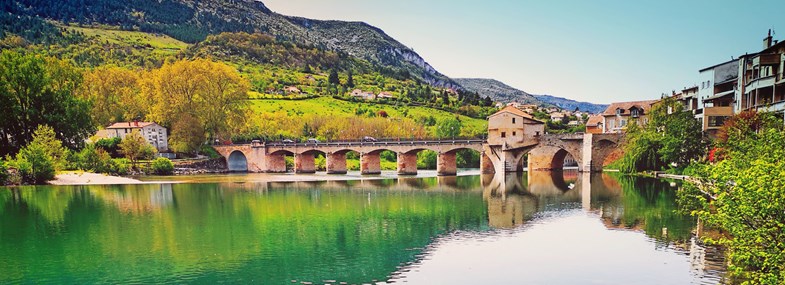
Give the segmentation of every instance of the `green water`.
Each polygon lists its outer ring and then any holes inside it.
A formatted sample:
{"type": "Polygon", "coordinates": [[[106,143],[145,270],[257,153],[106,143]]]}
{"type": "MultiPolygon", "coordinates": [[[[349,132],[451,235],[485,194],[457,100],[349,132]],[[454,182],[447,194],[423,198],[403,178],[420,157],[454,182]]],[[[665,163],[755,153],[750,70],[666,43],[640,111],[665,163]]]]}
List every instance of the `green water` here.
{"type": "MultiPolygon", "coordinates": [[[[552,267],[604,258],[596,253],[582,254],[556,243],[567,235],[581,235],[589,248],[608,247],[603,253],[614,259],[653,260],[652,266],[644,263],[626,274],[634,281],[642,274],[672,272],[645,284],[717,283],[721,270],[706,270],[706,257],[696,268],[691,246],[694,219],[675,214],[675,188],[657,181],[614,178],[610,176],[553,175],[528,175],[524,176],[390,179],[369,181],[294,183],[251,183],[252,176],[231,176],[230,182],[214,183],[58,187],[54,186],[0,188],[0,283],[258,283],[262,284],[406,282],[410,284],[463,284],[516,282],[489,269],[477,271],[460,269],[507,266],[503,260],[510,258],[533,267],[547,265],[548,257],[566,248],[573,257],[552,267]],[[614,245],[631,242],[628,255],[615,256],[614,245]],[[490,261],[477,266],[475,249],[490,261]],[[539,234],[550,235],[554,242],[538,241],[539,234]],[[654,264],[662,259],[673,266],[654,264]],[[504,251],[493,250],[509,242],[504,251]],[[532,246],[543,243],[534,249],[517,247],[532,246]]],[[[582,276],[536,274],[530,277],[519,280],[552,284],[575,284],[582,276]]],[[[597,265],[591,276],[601,278],[608,274],[597,265]]],[[[615,282],[627,279],[601,279],[615,282]]]]}

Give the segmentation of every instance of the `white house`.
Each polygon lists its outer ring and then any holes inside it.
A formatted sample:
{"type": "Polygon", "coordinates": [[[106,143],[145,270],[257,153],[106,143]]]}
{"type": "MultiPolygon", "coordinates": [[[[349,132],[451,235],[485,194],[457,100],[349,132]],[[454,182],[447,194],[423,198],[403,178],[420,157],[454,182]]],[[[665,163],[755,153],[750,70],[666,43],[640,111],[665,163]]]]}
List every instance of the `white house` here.
{"type": "Polygon", "coordinates": [[[350,94],[350,96],[358,98],[365,100],[371,100],[375,99],[376,95],[372,92],[368,91],[363,91],[359,89],[354,89],[350,94]]]}
{"type": "Polygon", "coordinates": [[[123,139],[132,132],[138,130],[144,138],[160,152],[168,150],[168,144],[167,129],[153,122],[118,122],[106,128],[106,130],[101,131],[98,136],[104,138],[110,138],[119,137],[123,139]]]}

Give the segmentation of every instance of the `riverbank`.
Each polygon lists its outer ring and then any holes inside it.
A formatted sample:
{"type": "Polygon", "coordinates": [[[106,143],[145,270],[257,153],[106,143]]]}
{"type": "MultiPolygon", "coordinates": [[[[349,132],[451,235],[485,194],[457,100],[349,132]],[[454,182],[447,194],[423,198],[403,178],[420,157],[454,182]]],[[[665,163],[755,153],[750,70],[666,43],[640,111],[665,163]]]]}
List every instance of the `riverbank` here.
{"type": "MultiPolygon", "coordinates": [[[[162,181],[143,181],[131,178],[115,176],[86,172],[81,172],[77,173],[64,173],[56,175],[55,180],[50,181],[49,184],[54,185],[109,185],[132,184],[145,184],[162,183],[162,181]]],[[[173,181],[168,181],[163,183],[176,183],[173,181]]]]}
{"type": "MultiPolygon", "coordinates": [[[[183,183],[211,183],[234,182],[252,182],[256,183],[279,182],[299,182],[332,181],[370,180],[391,179],[402,177],[421,178],[438,177],[436,170],[422,170],[415,176],[399,176],[396,171],[384,171],[378,175],[363,175],[358,171],[352,171],[344,175],[329,175],[325,173],[305,174],[298,174],[288,173],[282,174],[260,173],[241,173],[186,175],[166,176],[150,176],[122,177],[86,172],[56,174],[55,180],[49,181],[50,185],[105,185],[138,184],[183,183]]],[[[458,176],[468,176],[481,174],[477,168],[459,171],[458,176]]]]}

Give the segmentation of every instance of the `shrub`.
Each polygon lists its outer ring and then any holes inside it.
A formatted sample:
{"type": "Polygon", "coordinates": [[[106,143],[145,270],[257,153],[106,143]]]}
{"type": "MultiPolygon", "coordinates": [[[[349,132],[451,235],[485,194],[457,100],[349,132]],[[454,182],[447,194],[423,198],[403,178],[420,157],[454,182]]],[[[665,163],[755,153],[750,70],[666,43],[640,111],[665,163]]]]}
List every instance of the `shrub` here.
{"type": "Polygon", "coordinates": [[[120,158],[116,159],[111,159],[110,162],[110,169],[109,173],[111,174],[118,175],[126,175],[130,172],[132,163],[129,159],[123,158],[120,158]]]}
{"type": "Polygon", "coordinates": [[[9,177],[9,174],[6,166],[4,161],[0,157],[0,185],[6,185],[8,181],[9,177]]]}
{"type": "Polygon", "coordinates": [[[55,175],[55,165],[53,159],[48,155],[46,150],[40,145],[31,143],[19,152],[15,160],[10,165],[18,170],[22,178],[23,182],[34,184],[43,184],[50,180],[54,179],[55,175]]]}
{"type": "Polygon", "coordinates": [[[173,174],[174,168],[172,161],[167,158],[161,157],[160,157],[156,159],[151,163],[151,169],[154,174],[161,175],[169,175],[173,174]]]}
{"type": "Polygon", "coordinates": [[[78,165],[80,169],[87,171],[102,173],[112,173],[112,166],[111,157],[108,152],[101,148],[97,148],[92,145],[88,145],[80,151],[78,155],[78,165]]]}
{"type": "Polygon", "coordinates": [[[122,141],[120,137],[116,137],[110,138],[101,139],[95,142],[95,147],[105,150],[112,158],[118,158],[122,157],[119,146],[122,141]]]}

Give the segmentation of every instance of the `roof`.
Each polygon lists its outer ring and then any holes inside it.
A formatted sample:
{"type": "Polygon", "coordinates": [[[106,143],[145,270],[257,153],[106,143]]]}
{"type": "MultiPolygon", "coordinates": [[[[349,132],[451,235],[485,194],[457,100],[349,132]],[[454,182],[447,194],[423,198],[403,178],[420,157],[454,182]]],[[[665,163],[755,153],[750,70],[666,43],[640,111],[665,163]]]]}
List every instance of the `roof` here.
{"type": "Polygon", "coordinates": [[[703,72],[708,70],[713,69],[722,65],[723,65],[736,61],[740,60],[738,59],[731,59],[731,60],[717,64],[714,65],[709,67],[704,68],[700,70],[699,71],[699,72],[703,72]]]}
{"type": "Polygon", "coordinates": [[[106,128],[107,129],[118,129],[137,128],[143,128],[152,125],[157,125],[156,123],[152,122],[118,122],[113,124],[106,128]]]}
{"type": "Polygon", "coordinates": [[[603,120],[603,116],[600,115],[590,116],[586,124],[586,126],[597,126],[602,123],[603,120]]]}
{"type": "Polygon", "coordinates": [[[646,101],[641,101],[621,102],[611,103],[601,115],[608,116],[616,114],[615,109],[621,109],[628,110],[634,107],[637,107],[643,109],[645,114],[651,109],[651,105],[659,100],[644,100],[646,101]]]}
{"type": "Polygon", "coordinates": [[[709,97],[703,100],[704,102],[706,101],[710,101],[714,100],[719,99],[728,95],[734,94],[735,92],[735,90],[730,90],[728,91],[722,92],[709,97]]]}
{"type": "Polygon", "coordinates": [[[493,114],[489,116],[489,118],[498,115],[502,113],[510,113],[541,123],[545,123],[535,118],[529,114],[513,106],[508,106],[504,108],[493,114]]]}

